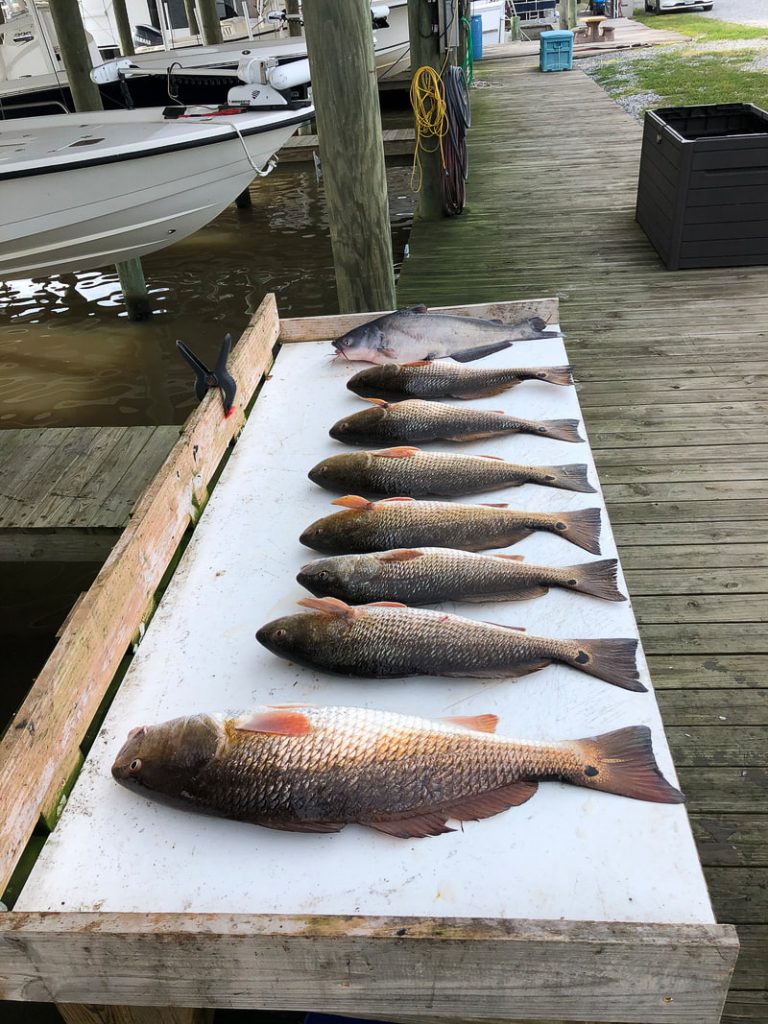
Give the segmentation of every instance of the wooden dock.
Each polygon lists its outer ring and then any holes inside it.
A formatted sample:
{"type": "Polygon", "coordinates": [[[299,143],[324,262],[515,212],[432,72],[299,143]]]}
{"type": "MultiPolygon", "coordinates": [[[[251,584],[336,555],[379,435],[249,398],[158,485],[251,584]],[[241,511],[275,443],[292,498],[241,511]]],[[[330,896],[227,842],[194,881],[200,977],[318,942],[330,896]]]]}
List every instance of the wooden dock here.
{"type": "Polygon", "coordinates": [[[400,304],[480,302],[534,295],[557,295],[588,429],[672,749],[687,799],[718,921],[737,924],[742,950],[723,1020],[727,1023],[768,1021],[768,632],[768,446],[764,443],[768,392],[768,270],[760,267],[668,273],[633,219],[641,130],[598,86],[580,72],[541,75],[529,60],[484,65],[482,74],[492,88],[474,91],[467,210],[462,217],[437,223],[416,222],[399,285],[400,304]]]}
{"type": "MultiPolygon", "coordinates": [[[[319,154],[319,139],[317,135],[294,135],[285,144],[279,152],[278,157],[281,162],[312,162],[314,152],[319,154]]],[[[404,129],[386,129],[382,131],[385,156],[411,155],[414,151],[415,141],[415,131],[411,128],[404,129]]]]}
{"type": "Polygon", "coordinates": [[[84,427],[0,430],[0,561],[103,561],[126,524],[137,496],[155,475],[180,434],[178,426],[131,426],[127,427],[84,427]]]}

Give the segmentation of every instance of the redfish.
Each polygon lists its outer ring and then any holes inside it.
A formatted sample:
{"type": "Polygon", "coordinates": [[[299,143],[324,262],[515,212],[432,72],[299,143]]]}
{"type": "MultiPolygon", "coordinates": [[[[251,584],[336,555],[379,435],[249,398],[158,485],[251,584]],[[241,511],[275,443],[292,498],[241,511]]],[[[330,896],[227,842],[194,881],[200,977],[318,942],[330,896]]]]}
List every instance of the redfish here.
{"type": "Polygon", "coordinates": [[[438,604],[447,601],[487,602],[527,600],[545,595],[551,587],[581,593],[614,602],[627,600],[617,587],[617,560],[609,559],[562,567],[545,566],[526,563],[521,556],[504,554],[482,554],[443,548],[420,548],[345,555],[318,559],[302,567],[297,577],[298,582],[319,597],[332,597],[354,604],[388,601],[403,602],[408,605],[438,604]]]}
{"type": "Polygon", "coordinates": [[[635,657],[638,641],[632,638],[608,639],[554,639],[532,635],[511,627],[418,608],[410,608],[396,602],[382,602],[353,607],[336,598],[305,598],[298,603],[311,611],[282,617],[261,627],[255,636],[269,651],[292,662],[340,674],[373,678],[396,678],[418,675],[489,678],[514,678],[535,672],[557,662],[625,689],[643,692],[646,688],[640,681],[635,657]]]}
{"type": "Polygon", "coordinates": [[[525,802],[537,792],[538,780],[558,780],[590,789],[651,802],[677,804],[686,798],[661,775],[653,754],[650,730],[644,726],[633,726],[579,740],[527,742],[495,735],[497,716],[490,714],[429,720],[408,715],[349,707],[279,706],[262,708],[238,718],[199,714],[131,730],[111,769],[116,782],[182,807],[279,830],[312,833],[334,833],[353,822],[399,838],[421,838],[455,831],[447,822],[484,819],[525,802]]]}
{"type": "Polygon", "coordinates": [[[312,468],[308,475],[313,482],[330,489],[387,495],[419,497],[429,495],[451,497],[520,486],[526,483],[578,492],[594,493],[595,489],[588,481],[588,467],[584,464],[570,464],[554,466],[533,466],[508,462],[498,457],[423,451],[416,447],[402,446],[376,451],[352,451],[327,458],[312,468]]]}
{"type": "Polygon", "coordinates": [[[469,367],[446,360],[422,360],[410,363],[377,365],[361,371],[348,380],[347,388],[363,397],[439,399],[443,398],[470,399],[497,395],[526,381],[535,381],[562,386],[573,385],[572,366],[492,369],[469,367]]]}
{"type": "Polygon", "coordinates": [[[457,548],[471,551],[507,547],[538,531],[551,532],[594,554],[599,554],[600,512],[598,508],[579,509],[571,512],[545,513],[511,509],[504,503],[471,505],[449,502],[417,501],[408,497],[396,497],[370,501],[358,495],[347,495],[331,502],[346,510],[320,519],[305,528],[300,538],[301,543],[323,553],[355,553],[427,546],[457,548]]]}
{"type": "Polygon", "coordinates": [[[523,433],[570,442],[579,442],[584,440],[578,433],[578,420],[568,419],[534,421],[512,415],[500,410],[474,409],[415,399],[392,403],[379,399],[365,399],[375,406],[339,419],[329,431],[331,438],[351,444],[362,444],[386,442],[420,442],[438,440],[462,442],[515,433],[523,433]]]}

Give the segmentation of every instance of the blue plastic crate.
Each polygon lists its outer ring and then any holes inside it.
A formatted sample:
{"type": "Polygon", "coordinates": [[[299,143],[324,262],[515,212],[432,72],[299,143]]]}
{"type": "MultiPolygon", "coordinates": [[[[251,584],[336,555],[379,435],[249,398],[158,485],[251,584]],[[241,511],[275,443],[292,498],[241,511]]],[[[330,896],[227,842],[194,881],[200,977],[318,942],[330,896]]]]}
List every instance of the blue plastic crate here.
{"type": "Polygon", "coordinates": [[[540,71],[548,72],[572,70],[573,64],[573,45],[574,35],[572,31],[566,30],[556,30],[540,33],[540,71]]]}

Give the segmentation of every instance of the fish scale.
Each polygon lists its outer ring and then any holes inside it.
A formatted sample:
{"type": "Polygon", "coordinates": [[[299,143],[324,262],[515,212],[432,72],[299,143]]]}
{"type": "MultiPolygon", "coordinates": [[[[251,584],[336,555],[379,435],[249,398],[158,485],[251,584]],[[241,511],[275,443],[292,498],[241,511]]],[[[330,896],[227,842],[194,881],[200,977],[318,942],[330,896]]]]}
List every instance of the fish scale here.
{"type": "Polygon", "coordinates": [[[479,820],[526,801],[536,792],[536,779],[560,778],[573,784],[658,802],[681,803],[683,796],[663,779],[654,760],[648,728],[635,726],[583,740],[529,743],[495,735],[496,717],[487,715],[433,722],[413,716],[358,708],[294,707],[263,708],[235,719],[201,714],[133,730],[112,766],[113,777],[122,784],[161,795],[166,802],[265,826],[297,831],[333,832],[354,821],[399,837],[422,837],[446,832],[448,819],[479,820]]]}

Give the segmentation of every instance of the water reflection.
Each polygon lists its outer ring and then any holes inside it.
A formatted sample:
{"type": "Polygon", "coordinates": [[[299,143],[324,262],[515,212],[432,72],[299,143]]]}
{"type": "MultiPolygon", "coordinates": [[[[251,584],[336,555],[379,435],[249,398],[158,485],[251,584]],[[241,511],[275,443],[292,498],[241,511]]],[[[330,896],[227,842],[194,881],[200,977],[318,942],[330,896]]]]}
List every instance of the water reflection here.
{"type": "MultiPolygon", "coordinates": [[[[205,361],[212,360],[226,331],[239,335],[266,292],[275,291],[282,315],[314,315],[335,312],[336,300],[332,260],[322,190],[311,165],[283,165],[267,179],[255,181],[251,189],[253,206],[245,211],[231,207],[201,232],[143,260],[156,314],[149,322],[132,323],[124,313],[115,270],[0,283],[0,428],[39,426],[118,425],[182,422],[195,405],[190,372],[175,351],[175,338],[183,338],[205,361]]],[[[415,202],[408,189],[410,168],[404,164],[388,166],[391,219],[396,260],[401,258],[415,202]]]]}

